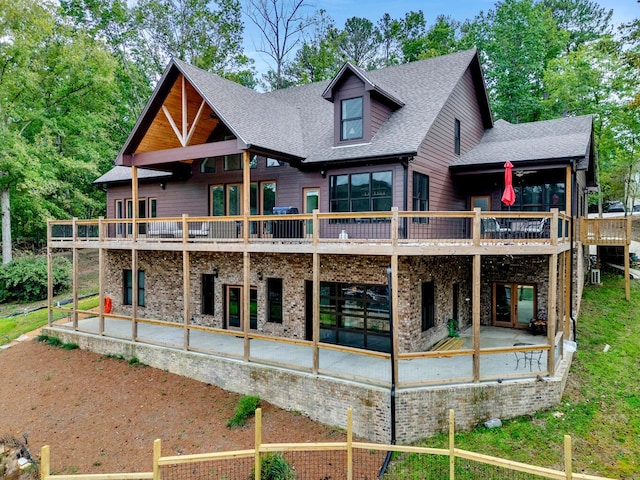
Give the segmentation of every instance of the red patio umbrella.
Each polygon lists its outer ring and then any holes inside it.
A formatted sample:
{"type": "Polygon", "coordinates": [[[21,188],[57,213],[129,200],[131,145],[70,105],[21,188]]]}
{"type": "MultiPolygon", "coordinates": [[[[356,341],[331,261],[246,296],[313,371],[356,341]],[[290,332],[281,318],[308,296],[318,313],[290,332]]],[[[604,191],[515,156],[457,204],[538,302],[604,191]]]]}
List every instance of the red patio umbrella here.
{"type": "Polygon", "coordinates": [[[502,196],[502,202],[509,207],[515,203],[516,197],[515,192],[512,185],[512,170],[513,166],[511,162],[507,161],[504,165],[505,171],[505,188],[504,192],[502,196]]]}

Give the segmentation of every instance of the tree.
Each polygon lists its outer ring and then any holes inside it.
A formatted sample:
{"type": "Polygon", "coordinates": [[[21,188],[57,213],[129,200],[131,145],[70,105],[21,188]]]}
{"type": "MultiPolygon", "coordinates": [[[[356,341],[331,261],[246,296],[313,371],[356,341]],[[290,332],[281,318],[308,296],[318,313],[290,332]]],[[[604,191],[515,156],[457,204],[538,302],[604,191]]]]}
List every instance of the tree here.
{"type": "Polygon", "coordinates": [[[134,10],[135,20],[146,48],[157,72],[162,72],[170,57],[176,57],[202,69],[237,80],[252,83],[251,60],[243,53],[242,44],[243,25],[241,19],[240,0],[140,0],[134,10]],[[213,9],[213,4],[219,8],[213,9]]]}
{"type": "Polygon", "coordinates": [[[265,77],[267,87],[276,90],[288,86],[285,76],[286,64],[291,53],[299,44],[305,31],[316,22],[315,17],[307,15],[303,12],[309,6],[305,0],[247,0],[247,15],[258,28],[262,35],[262,42],[258,48],[259,52],[264,53],[272,59],[276,66],[265,77]]]}
{"type": "Polygon", "coordinates": [[[338,72],[342,65],[337,49],[340,36],[333,21],[324,10],[318,10],[317,18],[312,35],[304,41],[287,69],[286,75],[294,84],[302,84],[331,79],[338,72]]]}
{"type": "Polygon", "coordinates": [[[403,29],[403,23],[397,19],[392,19],[388,13],[385,13],[381,19],[376,23],[381,36],[381,62],[382,66],[388,66],[400,63],[402,56],[402,49],[401,36],[403,29]]]}
{"type": "Polygon", "coordinates": [[[430,58],[455,52],[459,49],[458,40],[460,26],[451,16],[438,15],[435,22],[421,37],[407,39],[403,44],[403,48],[404,56],[406,61],[413,61],[421,59],[430,58]]]}
{"type": "Polygon", "coordinates": [[[612,19],[613,9],[607,10],[599,6],[598,3],[590,0],[541,0],[541,6],[549,11],[559,27],[569,33],[565,49],[567,53],[575,50],[581,45],[612,33],[611,17],[612,19]]]}
{"type": "Polygon", "coordinates": [[[379,30],[370,20],[360,17],[352,17],[347,20],[338,45],[338,49],[345,61],[350,61],[359,67],[366,69],[371,69],[376,68],[378,61],[378,51],[382,42],[382,36],[379,30]]]}
{"type": "Polygon", "coordinates": [[[541,116],[541,101],[544,94],[542,76],[549,61],[559,55],[567,41],[568,32],[558,28],[549,11],[530,0],[506,0],[496,4],[495,10],[490,10],[486,15],[482,12],[471,22],[466,25],[466,36],[464,43],[478,46],[482,56],[484,71],[489,93],[496,117],[515,123],[539,120],[541,116]]]}
{"type": "Polygon", "coordinates": [[[101,162],[110,162],[117,149],[113,142],[114,106],[119,100],[114,83],[115,61],[105,47],[81,31],[76,30],[56,17],[55,5],[34,0],[0,0],[0,9],[5,15],[0,16],[0,60],[4,68],[0,74],[0,170],[3,210],[4,262],[11,258],[6,249],[11,246],[11,237],[43,238],[46,218],[80,216],[104,210],[103,199],[90,185],[97,175],[101,162]]]}

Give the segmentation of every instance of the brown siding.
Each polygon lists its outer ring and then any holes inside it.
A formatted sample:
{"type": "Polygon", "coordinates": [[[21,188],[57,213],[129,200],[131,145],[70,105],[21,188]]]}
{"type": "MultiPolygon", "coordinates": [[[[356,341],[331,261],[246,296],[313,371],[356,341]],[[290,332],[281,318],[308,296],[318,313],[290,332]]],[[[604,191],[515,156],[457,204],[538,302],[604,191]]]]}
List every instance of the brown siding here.
{"type": "MultiPolygon", "coordinates": [[[[430,210],[436,211],[455,210],[465,210],[467,206],[467,196],[465,192],[458,191],[453,184],[452,177],[449,171],[449,166],[457,157],[454,152],[454,119],[460,120],[461,126],[461,155],[472,148],[480,141],[484,130],[480,111],[471,73],[468,69],[450,96],[428,133],[410,167],[412,171],[416,171],[430,175],[430,192],[429,196],[430,210]]],[[[411,189],[412,176],[408,175],[409,189],[411,189]]]]}
{"type": "Polygon", "coordinates": [[[385,122],[389,117],[392,111],[390,107],[379,102],[372,98],[371,101],[371,138],[375,135],[377,131],[385,122]]]}

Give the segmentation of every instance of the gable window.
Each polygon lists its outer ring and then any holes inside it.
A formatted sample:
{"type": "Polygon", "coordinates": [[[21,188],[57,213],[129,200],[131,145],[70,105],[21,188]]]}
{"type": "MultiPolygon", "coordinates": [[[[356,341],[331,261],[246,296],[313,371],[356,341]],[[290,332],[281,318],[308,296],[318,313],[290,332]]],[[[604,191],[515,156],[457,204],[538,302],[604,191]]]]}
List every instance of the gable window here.
{"type": "Polygon", "coordinates": [[[283,295],[283,286],[281,278],[269,278],[267,281],[267,322],[282,323],[283,319],[282,313],[283,295]]]}
{"type": "MultiPolygon", "coordinates": [[[[133,305],[133,286],[132,269],[125,269],[123,272],[123,305],[133,305]]],[[[138,295],[137,306],[145,306],[145,272],[141,270],[138,270],[138,295]]]]}
{"type": "Polygon", "coordinates": [[[461,129],[460,120],[456,119],[455,118],[454,125],[454,151],[456,155],[460,155],[461,135],[461,129]]]}
{"type": "Polygon", "coordinates": [[[242,170],[242,154],[232,154],[230,155],[225,155],[223,163],[225,171],[231,171],[242,170]]]}
{"type": "Polygon", "coordinates": [[[279,160],[267,157],[266,160],[266,166],[267,168],[284,166],[284,162],[280,161],[279,160]]]}
{"type": "Polygon", "coordinates": [[[393,176],[391,171],[380,172],[336,175],[330,177],[330,212],[356,212],[379,211],[390,211],[392,206],[392,194],[393,176]]]}
{"type": "MultiPolygon", "coordinates": [[[[413,193],[412,197],[413,201],[413,211],[429,211],[429,176],[417,172],[413,172],[413,193]]],[[[413,223],[426,223],[427,219],[426,217],[413,217],[413,223]]]]}
{"type": "Polygon", "coordinates": [[[343,141],[363,138],[363,98],[361,97],[341,100],[341,140],[343,141]]]}
{"type": "Polygon", "coordinates": [[[217,157],[207,157],[201,160],[200,171],[202,173],[215,173],[216,171],[216,161],[217,157]]]}

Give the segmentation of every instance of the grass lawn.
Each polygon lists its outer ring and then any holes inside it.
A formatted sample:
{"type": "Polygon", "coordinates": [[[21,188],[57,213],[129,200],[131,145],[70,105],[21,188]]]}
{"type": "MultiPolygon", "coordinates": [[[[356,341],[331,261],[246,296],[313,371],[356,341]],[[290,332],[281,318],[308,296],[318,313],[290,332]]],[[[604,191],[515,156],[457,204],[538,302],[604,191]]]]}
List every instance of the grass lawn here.
{"type": "MultiPolygon", "coordinates": [[[[573,471],[624,479],[640,479],[640,282],[632,281],[631,302],[625,300],[623,279],[620,275],[604,274],[602,285],[585,287],[577,329],[578,348],[574,356],[567,387],[561,403],[557,408],[536,414],[503,421],[503,427],[490,430],[481,425],[471,432],[463,432],[456,435],[456,447],[512,460],[563,470],[563,437],[568,434],[573,438],[573,471]],[[610,345],[608,352],[603,352],[606,344],[610,345]]],[[[395,462],[395,471],[424,472],[428,459],[406,454],[395,462]],[[421,461],[426,465],[417,466],[421,461]]],[[[447,448],[448,436],[442,435],[419,442],[421,446],[447,448]]],[[[389,478],[415,478],[396,473],[389,478]]]]}

